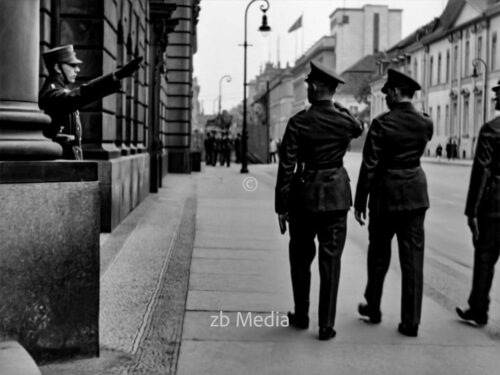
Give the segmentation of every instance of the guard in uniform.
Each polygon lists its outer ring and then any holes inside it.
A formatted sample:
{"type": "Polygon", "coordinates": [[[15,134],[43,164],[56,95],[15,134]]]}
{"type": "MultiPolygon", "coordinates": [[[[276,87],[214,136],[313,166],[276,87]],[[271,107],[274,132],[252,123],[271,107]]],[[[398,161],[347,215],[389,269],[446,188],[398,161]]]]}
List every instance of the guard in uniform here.
{"type": "Polygon", "coordinates": [[[309,325],[309,301],[311,275],[310,266],[315,256],[316,248],[314,240],[318,238],[319,269],[320,275],[319,326],[319,340],[328,340],[334,337],[336,333],[334,329],[341,257],[346,237],[346,220],[352,201],[348,175],[343,166],[343,159],[351,140],[362,134],[363,126],[348,110],[333,101],[333,96],[339,83],[345,82],[333,72],[324,67],[311,63],[311,71],[306,80],[308,97],[311,107],[293,116],[289,121],[279,150],[280,156],[275,196],[275,211],[277,212],[282,234],[286,232],[286,221],[288,221],[290,233],[289,253],[295,309],[294,313],[288,312],[290,325],[306,330],[309,325]]]}
{"type": "Polygon", "coordinates": [[[82,160],[82,129],[78,109],[90,103],[120,90],[120,80],[131,75],[139,68],[142,57],[138,57],[113,73],[100,77],[73,89],[72,87],[80,70],[79,66],[83,62],[77,58],[72,45],[65,45],[46,51],[42,56],[50,76],[46,80],[39,94],[39,107],[52,118],[52,122],[44,131],[45,136],[52,139],[63,147],[62,159],[82,160]]]}
{"type": "Polygon", "coordinates": [[[367,200],[369,195],[369,217],[368,278],[365,294],[367,304],[360,304],[358,310],[360,314],[369,318],[370,322],[377,324],[381,321],[380,307],[384,280],[390,264],[392,238],[397,235],[402,275],[402,291],[401,322],[397,330],[402,334],[413,337],[417,336],[420,321],[423,292],[424,226],[425,213],[429,205],[426,176],[420,165],[420,159],[433,133],[433,124],[428,116],[417,111],[411,102],[414,92],[420,89],[420,85],[410,77],[393,69],[389,69],[387,80],[382,90],[386,97],[386,102],[390,111],[374,119],[369,129],[363,151],[363,159],[359,175],[355,199],[355,218],[362,226],[366,217],[367,200]]]}
{"type": "MultiPolygon", "coordinates": [[[[495,265],[499,257],[500,247],[500,117],[497,117],[485,124],[480,129],[471,175],[465,211],[473,238],[473,243],[475,249],[472,288],[468,302],[470,309],[464,310],[457,308],[456,310],[461,319],[474,322],[479,325],[484,325],[488,323],[489,295],[492,284],[495,265]]],[[[496,104],[495,109],[500,111],[500,80],[497,85],[492,89],[495,93],[496,104]]]]}

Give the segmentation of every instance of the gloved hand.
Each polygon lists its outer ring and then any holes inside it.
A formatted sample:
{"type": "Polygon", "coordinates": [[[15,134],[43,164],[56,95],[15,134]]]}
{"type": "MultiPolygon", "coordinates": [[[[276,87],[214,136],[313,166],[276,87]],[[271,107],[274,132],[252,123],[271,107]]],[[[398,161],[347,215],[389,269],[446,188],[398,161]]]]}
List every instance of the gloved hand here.
{"type": "Polygon", "coordinates": [[[116,71],[114,73],[115,77],[119,80],[131,76],[135,71],[139,69],[140,64],[144,58],[141,56],[134,59],[130,62],[126,64],[116,71]]]}
{"type": "Polygon", "coordinates": [[[278,220],[281,234],[285,234],[287,227],[286,223],[289,219],[289,214],[287,213],[283,214],[278,214],[278,220]]]}

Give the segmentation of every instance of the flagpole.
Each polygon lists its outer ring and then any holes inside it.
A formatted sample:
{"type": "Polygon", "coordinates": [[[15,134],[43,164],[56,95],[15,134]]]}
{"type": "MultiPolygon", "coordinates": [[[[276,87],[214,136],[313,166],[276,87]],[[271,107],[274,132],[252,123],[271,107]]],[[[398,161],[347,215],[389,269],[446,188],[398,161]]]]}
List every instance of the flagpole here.
{"type": "Polygon", "coordinates": [[[295,60],[297,60],[298,56],[298,39],[297,34],[298,33],[294,32],[295,38],[295,60]]]}
{"type": "Polygon", "coordinates": [[[278,67],[282,67],[280,65],[280,36],[278,33],[277,40],[277,63],[278,67]]]}
{"type": "Polygon", "coordinates": [[[304,49],[304,27],[305,29],[304,24],[304,19],[303,15],[304,15],[302,12],[301,16],[301,20],[302,42],[302,48],[301,55],[305,52],[304,49]]]}

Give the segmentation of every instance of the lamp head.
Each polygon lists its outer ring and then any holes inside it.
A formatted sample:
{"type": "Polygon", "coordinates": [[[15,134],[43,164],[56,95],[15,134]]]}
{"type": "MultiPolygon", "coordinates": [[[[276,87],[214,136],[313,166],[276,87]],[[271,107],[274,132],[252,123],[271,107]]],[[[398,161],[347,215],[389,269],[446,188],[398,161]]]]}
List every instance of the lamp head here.
{"type": "Polygon", "coordinates": [[[271,31],[271,27],[268,25],[267,16],[264,11],[264,13],[262,17],[262,23],[258,30],[262,33],[265,38],[269,33],[271,31]]]}

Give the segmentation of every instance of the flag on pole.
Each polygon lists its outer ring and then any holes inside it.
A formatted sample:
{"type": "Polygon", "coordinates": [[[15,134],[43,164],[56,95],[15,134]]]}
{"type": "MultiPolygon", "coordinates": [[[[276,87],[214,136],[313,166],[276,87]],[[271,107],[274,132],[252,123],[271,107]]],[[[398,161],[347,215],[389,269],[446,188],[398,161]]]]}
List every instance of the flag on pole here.
{"type": "Polygon", "coordinates": [[[302,27],[302,14],[293,24],[293,25],[289,28],[288,33],[290,33],[302,27]]]}

